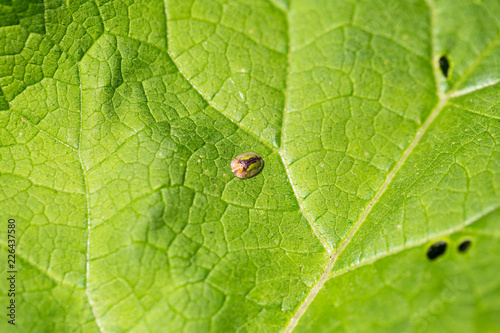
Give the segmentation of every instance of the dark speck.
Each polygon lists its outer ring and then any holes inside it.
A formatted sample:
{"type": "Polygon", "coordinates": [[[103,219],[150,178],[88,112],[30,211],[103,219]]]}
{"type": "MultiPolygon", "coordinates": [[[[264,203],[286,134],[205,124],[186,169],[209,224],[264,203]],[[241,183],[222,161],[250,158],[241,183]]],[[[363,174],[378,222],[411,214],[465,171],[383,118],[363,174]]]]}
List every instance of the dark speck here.
{"type": "Polygon", "coordinates": [[[448,76],[449,66],[450,68],[449,62],[446,56],[443,55],[439,60],[439,65],[443,74],[446,79],[448,76]]]}
{"type": "Polygon", "coordinates": [[[447,243],[444,241],[438,241],[430,246],[427,251],[427,256],[429,260],[434,260],[445,253],[447,247],[447,243]]]}
{"type": "Polygon", "coordinates": [[[459,252],[464,253],[468,251],[471,245],[472,244],[470,240],[465,240],[459,244],[458,248],[459,252]]]}

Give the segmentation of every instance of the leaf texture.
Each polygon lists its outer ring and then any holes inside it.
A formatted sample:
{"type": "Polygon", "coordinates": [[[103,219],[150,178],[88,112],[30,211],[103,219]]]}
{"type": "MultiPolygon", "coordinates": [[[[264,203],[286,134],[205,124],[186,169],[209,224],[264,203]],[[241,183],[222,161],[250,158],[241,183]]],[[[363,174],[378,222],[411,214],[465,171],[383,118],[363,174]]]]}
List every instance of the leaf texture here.
{"type": "MultiPolygon", "coordinates": [[[[498,266],[500,197],[500,5],[497,0],[285,1],[164,0],[107,1],[5,0],[0,7],[0,220],[16,219],[18,327],[27,332],[211,332],[452,331],[500,331],[498,266]],[[244,181],[233,177],[229,166],[233,156],[252,151],[263,157],[265,166],[260,175],[244,181]],[[437,241],[446,241],[446,251],[434,260],[427,259],[427,248],[437,241]],[[446,78],[438,62],[443,56],[451,64],[446,78]],[[459,250],[465,240],[472,244],[466,251],[459,250]]],[[[7,229],[0,230],[3,256],[7,258],[7,229]]],[[[0,323],[1,332],[13,329],[5,320],[0,323]]],[[[2,290],[8,290],[7,280],[1,279],[2,290]]],[[[2,292],[2,305],[10,299],[2,292]]]]}

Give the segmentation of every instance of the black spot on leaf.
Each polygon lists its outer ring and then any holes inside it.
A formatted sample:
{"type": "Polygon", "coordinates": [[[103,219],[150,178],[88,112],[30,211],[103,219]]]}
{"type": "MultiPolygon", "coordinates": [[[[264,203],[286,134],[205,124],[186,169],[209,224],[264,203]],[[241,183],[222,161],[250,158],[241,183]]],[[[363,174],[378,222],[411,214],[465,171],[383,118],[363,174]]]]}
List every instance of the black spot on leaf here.
{"type": "Polygon", "coordinates": [[[439,60],[439,65],[443,74],[446,79],[448,76],[449,66],[450,68],[449,62],[447,57],[443,55],[439,60]]]}
{"type": "Polygon", "coordinates": [[[464,253],[468,251],[472,243],[470,240],[465,240],[459,244],[458,249],[459,252],[464,253]]]}
{"type": "Polygon", "coordinates": [[[438,241],[430,246],[427,251],[427,256],[429,260],[434,260],[445,253],[447,247],[447,243],[444,241],[438,241]]]}

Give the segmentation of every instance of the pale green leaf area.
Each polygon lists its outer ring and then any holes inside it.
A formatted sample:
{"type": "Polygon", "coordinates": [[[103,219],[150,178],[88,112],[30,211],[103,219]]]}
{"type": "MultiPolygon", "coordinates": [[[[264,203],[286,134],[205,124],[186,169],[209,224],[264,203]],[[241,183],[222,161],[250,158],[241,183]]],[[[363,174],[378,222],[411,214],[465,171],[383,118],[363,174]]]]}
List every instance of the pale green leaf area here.
{"type": "Polygon", "coordinates": [[[2,332],[500,332],[500,2],[496,0],[354,0],[346,1],[274,0],[0,0],[0,220],[2,332]],[[7,324],[7,219],[16,219],[16,327],[7,324]],[[254,151],[265,159],[262,173],[242,181],[231,174],[230,162],[237,154],[254,151]],[[447,242],[445,252],[430,261],[427,250],[438,241],[447,242]],[[446,78],[439,60],[450,63],[446,78]]]}

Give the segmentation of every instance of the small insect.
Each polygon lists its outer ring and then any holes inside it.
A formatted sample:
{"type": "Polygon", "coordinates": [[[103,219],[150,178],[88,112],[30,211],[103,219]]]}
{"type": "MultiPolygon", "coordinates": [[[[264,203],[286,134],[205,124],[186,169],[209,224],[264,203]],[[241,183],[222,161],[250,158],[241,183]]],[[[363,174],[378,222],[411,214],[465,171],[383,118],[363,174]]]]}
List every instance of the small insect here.
{"type": "Polygon", "coordinates": [[[248,152],[239,155],[234,158],[231,163],[232,171],[236,177],[243,179],[250,178],[256,175],[262,170],[264,163],[263,159],[257,154],[252,152],[248,152]]]}

